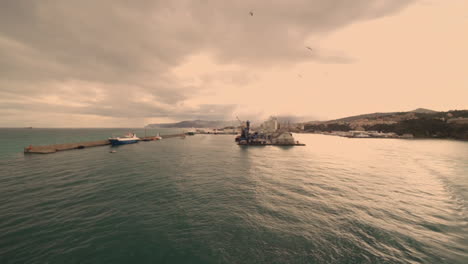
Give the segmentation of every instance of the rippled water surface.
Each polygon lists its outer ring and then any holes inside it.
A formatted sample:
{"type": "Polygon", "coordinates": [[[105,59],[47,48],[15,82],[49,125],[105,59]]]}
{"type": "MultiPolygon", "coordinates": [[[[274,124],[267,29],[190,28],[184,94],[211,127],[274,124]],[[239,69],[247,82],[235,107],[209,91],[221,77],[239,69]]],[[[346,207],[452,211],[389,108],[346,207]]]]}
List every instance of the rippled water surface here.
{"type": "Polygon", "coordinates": [[[62,152],[46,155],[22,155],[22,148],[26,145],[107,138],[111,130],[26,130],[0,129],[0,263],[468,263],[468,142],[441,140],[353,139],[319,135],[299,134],[295,138],[305,143],[307,147],[240,147],[234,144],[232,136],[197,135],[183,139],[176,138],[117,147],[117,153],[109,153],[110,147],[100,147],[62,152]]]}

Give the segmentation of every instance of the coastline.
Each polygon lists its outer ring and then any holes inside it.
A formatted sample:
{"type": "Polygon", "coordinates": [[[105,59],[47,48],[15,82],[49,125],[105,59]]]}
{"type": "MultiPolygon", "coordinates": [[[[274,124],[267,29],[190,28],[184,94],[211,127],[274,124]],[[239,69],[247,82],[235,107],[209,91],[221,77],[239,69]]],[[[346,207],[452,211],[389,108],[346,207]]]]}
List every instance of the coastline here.
{"type": "MultiPolygon", "coordinates": [[[[402,135],[390,136],[384,137],[386,136],[374,136],[370,135],[367,137],[352,136],[346,135],[343,134],[343,131],[333,131],[329,132],[325,131],[310,132],[306,131],[301,131],[303,132],[295,132],[293,133],[308,134],[319,134],[329,136],[334,136],[350,138],[372,139],[397,139],[418,140],[429,140],[433,139],[444,140],[452,140],[459,141],[468,142],[468,138],[464,138],[444,137],[439,137],[435,136],[431,137],[426,137],[416,136],[412,135],[411,137],[405,137],[402,135]]],[[[367,131],[358,131],[361,132],[369,132],[367,131]]]]}

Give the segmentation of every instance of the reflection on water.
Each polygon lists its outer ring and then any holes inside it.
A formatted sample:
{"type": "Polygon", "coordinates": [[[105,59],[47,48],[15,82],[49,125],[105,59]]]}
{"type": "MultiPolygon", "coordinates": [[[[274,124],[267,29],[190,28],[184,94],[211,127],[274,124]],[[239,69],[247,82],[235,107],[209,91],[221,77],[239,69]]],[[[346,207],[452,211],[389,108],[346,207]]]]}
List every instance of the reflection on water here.
{"type": "Polygon", "coordinates": [[[308,146],[302,147],[240,147],[234,144],[232,136],[208,135],[148,142],[119,147],[118,153],[109,154],[109,146],[45,155],[16,156],[9,152],[0,164],[0,213],[0,263],[209,263],[466,263],[468,246],[468,143],[444,140],[353,139],[319,135],[299,134],[294,137],[308,146]]]}

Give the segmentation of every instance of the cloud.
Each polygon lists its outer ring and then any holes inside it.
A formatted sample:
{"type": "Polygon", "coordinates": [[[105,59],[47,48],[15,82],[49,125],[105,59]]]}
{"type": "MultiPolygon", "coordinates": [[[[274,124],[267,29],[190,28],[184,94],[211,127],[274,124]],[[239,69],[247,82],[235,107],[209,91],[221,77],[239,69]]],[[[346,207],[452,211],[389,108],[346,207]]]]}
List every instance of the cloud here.
{"type": "Polygon", "coordinates": [[[42,1],[22,0],[5,0],[0,3],[0,99],[2,109],[20,109],[24,110],[99,115],[113,117],[158,117],[189,118],[193,115],[199,118],[221,118],[227,111],[236,109],[231,105],[200,105],[195,110],[183,103],[206,89],[205,85],[219,82],[244,85],[255,79],[250,72],[257,68],[311,61],[322,63],[353,63],[352,57],[335,52],[322,49],[315,43],[307,43],[311,36],[319,36],[361,20],[371,19],[396,12],[412,2],[408,0],[349,0],[233,1],[208,0],[204,1],[160,1],[156,0],[130,1],[121,0],[79,1],[46,0],[42,1]],[[202,53],[211,54],[218,64],[232,64],[241,65],[243,70],[213,73],[200,77],[203,81],[197,85],[189,85],[171,72],[189,57],[202,53]],[[220,116],[205,111],[210,109],[221,111],[220,116]]]}

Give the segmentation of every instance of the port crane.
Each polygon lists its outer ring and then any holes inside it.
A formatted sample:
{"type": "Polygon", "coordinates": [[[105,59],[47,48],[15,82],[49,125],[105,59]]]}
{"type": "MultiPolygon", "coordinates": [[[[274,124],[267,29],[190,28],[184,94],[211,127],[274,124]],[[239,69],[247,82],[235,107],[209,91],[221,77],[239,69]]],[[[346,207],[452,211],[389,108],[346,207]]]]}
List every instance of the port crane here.
{"type": "Polygon", "coordinates": [[[240,120],[238,116],[236,116],[236,118],[239,122],[241,127],[245,126],[244,125],[244,123],[240,120]]]}
{"type": "Polygon", "coordinates": [[[248,119],[245,123],[245,126],[244,123],[238,117],[237,115],[236,117],[239,122],[240,122],[241,130],[241,135],[237,137],[236,138],[236,142],[240,142],[240,141],[244,140],[248,141],[250,136],[250,122],[248,119]]]}

